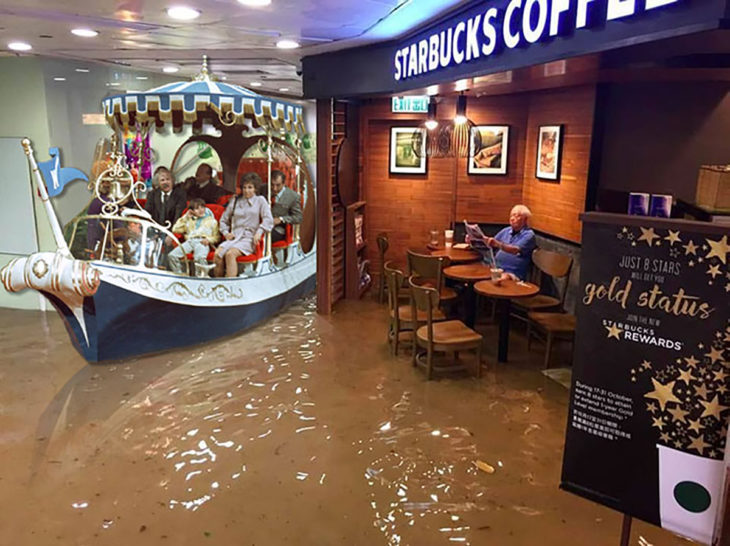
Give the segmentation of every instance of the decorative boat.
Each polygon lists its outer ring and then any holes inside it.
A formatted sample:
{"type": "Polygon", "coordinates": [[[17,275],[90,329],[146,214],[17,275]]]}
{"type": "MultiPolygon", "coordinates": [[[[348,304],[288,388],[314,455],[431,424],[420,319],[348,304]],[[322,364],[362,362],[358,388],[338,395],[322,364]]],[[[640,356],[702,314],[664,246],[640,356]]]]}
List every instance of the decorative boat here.
{"type": "Polygon", "coordinates": [[[14,292],[28,288],[38,290],[50,301],[62,317],[74,346],[90,362],[118,359],[201,343],[242,331],[272,315],[314,289],[316,267],[314,222],[315,212],[314,187],[302,154],[305,134],[302,106],[266,97],[237,86],[215,82],[208,73],[205,59],[202,72],[194,81],[171,84],[145,92],[112,96],[102,100],[106,119],[116,135],[106,168],[92,181],[94,195],[104,203],[100,214],[76,217],[68,242],[62,231],[29,141],[22,141],[52,227],[57,251],[40,252],[11,261],[0,274],[5,289],[14,292]],[[146,183],[134,179],[132,171],[141,167],[149,130],[171,124],[176,132],[186,123],[192,124],[194,134],[188,142],[205,142],[217,152],[223,167],[224,185],[233,190],[238,173],[246,170],[248,150],[256,150],[264,159],[269,181],[272,168],[287,164],[293,173],[291,186],[302,195],[304,218],[301,225],[287,231],[287,240],[272,245],[268,234],[253,255],[239,258],[241,275],[233,278],[207,278],[207,267],[196,267],[190,256],[186,257],[187,276],[165,270],[165,246],[180,244],[168,226],[155,223],[143,210],[141,195],[146,183]],[[123,149],[122,132],[136,130],[134,153],[123,149]],[[204,121],[219,130],[220,136],[199,134],[204,121]],[[100,235],[92,242],[92,230],[100,235]]]}

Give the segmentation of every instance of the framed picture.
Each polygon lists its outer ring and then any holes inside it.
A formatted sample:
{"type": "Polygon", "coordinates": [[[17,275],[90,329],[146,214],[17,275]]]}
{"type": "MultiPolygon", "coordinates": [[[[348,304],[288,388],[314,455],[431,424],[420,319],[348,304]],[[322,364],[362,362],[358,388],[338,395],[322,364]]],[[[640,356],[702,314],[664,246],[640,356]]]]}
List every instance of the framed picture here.
{"type": "Polygon", "coordinates": [[[507,173],[507,169],[509,134],[509,126],[495,125],[472,126],[470,137],[470,144],[467,173],[471,175],[503,175],[507,173]]]}
{"type": "Polygon", "coordinates": [[[541,179],[554,180],[558,180],[560,176],[562,137],[562,125],[539,126],[536,165],[536,177],[541,179]]]}
{"type": "Polygon", "coordinates": [[[391,174],[426,174],[427,170],[426,157],[426,129],[417,127],[391,127],[390,152],[390,156],[389,169],[391,174]]]}

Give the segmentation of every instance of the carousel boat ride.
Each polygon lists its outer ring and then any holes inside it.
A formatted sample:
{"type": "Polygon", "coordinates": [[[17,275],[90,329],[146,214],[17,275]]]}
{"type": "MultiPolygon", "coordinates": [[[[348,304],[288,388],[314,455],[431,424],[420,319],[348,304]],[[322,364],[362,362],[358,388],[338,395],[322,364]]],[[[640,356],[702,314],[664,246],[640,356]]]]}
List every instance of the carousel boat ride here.
{"type": "MultiPolygon", "coordinates": [[[[61,315],[73,343],[88,362],[120,359],[204,342],[241,332],[314,290],[316,266],[314,185],[303,157],[304,119],[302,106],[278,99],[266,97],[241,87],[214,81],[204,61],[202,73],[192,81],[169,84],[155,89],[107,97],[101,101],[106,118],[115,135],[107,166],[92,182],[94,196],[103,203],[100,213],[76,217],[67,241],[49,199],[48,191],[28,140],[22,142],[54,233],[56,252],[41,252],[15,259],[2,269],[1,278],[5,289],[13,293],[30,287],[44,295],[61,315]],[[253,167],[262,170],[271,196],[271,169],[289,169],[289,187],[299,193],[304,214],[300,226],[287,225],[286,239],[273,244],[267,233],[255,247],[254,254],[238,257],[239,276],[228,278],[209,278],[209,268],[193,262],[192,255],[183,255],[183,275],[168,269],[166,255],[181,243],[169,226],[156,223],[144,209],[142,195],[147,185],[131,174],[150,153],[145,147],[150,131],[170,126],[178,133],[186,123],[192,125],[192,136],[185,142],[203,142],[217,152],[222,165],[224,188],[234,191],[239,174],[253,167]],[[123,146],[123,132],[135,131],[133,154],[123,146]],[[219,135],[203,134],[203,123],[214,126],[219,135]],[[248,159],[255,150],[258,160],[248,159]]],[[[219,220],[224,205],[206,205],[219,220]]]]}

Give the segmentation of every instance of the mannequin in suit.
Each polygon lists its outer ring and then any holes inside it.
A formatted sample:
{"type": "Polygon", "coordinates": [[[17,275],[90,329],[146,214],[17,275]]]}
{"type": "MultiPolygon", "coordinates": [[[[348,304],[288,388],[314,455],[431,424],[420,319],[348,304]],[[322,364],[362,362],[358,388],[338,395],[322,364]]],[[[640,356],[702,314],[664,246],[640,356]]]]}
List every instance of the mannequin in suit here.
{"type": "Polygon", "coordinates": [[[286,239],[286,233],[285,224],[300,224],[303,218],[299,194],[285,186],[285,176],[283,172],[275,169],[271,174],[271,209],[274,220],[274,227],[271,233],[272,239],[272,243],[286,239]]]}
{"type": "Polygon", "coordinates": [[[179,219],[186,206],[187,199],[185,190],[180,186],[173,186],[174,180],[171,172],[166,167],[160,167],[157,173],[158,183],[158,187],[148,194],[145,210],[150,213],[154,221],[162,225],[168,222],[170,227],[179,219]]]}

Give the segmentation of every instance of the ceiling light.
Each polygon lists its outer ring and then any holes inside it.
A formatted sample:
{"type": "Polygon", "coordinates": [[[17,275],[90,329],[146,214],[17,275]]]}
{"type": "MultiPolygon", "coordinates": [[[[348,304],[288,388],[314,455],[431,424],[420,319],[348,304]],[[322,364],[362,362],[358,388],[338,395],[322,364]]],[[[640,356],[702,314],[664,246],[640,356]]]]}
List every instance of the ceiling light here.
{"type": "Polygon", "coordinates": [[[437,85],[431,85],[433,86],[428,86],[426,91],[427,95],[431,96],[436,95],[439,93],[439,86],[437,85]]]}
{"type": "Polygon", "coordinates": [[[105,85],[109,86],[113,86],[115,87],[120,85],[120,83],[116,82],[110,82],[105,85]]]}
{"type": "Polygon", "coordinates": [[[262,83],[260,82],[251,82],[250,85],[252,87],[261,87],[262,85],[262,83]]]}
{"type": "Polygon", "coordinates": [[[174,6],[167,8],[166,12],[171,19],[181,20],[191,20],[195,19],[200,16],[201,12],[193,8],[185,6],[174,6]]]}
{"type": "Polygon", "coordinates": [[[149,78],[146,76],[136,76],[136,79],[139,80],[146,80],[149,78]]]}
{"type": "Polygon", "coordinates": [[[465,95],[462,94],[457,97],[456,114],[454,118],[454,123],[458,125],[463,124],[467,122],[466,111],[466,103],[467,99],[465,95]]]}
{"type": "Polygon", "coordinates": [[[85,28],[76,28],[71,30],[71,33],[77,36],[86,38],[95,37],[99,34],[97,31],[91,29],[85,28]]]}
{"type": "Polygon", "coordinates": [[[427,121],[425,123],[426,128],[430,131],[436,129],[438,122],[436,118],[437,106],[436,100],[433,96],[429,98],[427,121]]]}
{"type": "Polygon", "coordinates": [[[238,0],[239,3],[246,6],[257,7],[266,6],[271,4],[271,0],[238,0]]]}
{"type": "Polygon", "coordinates": [[[179,71],[179,69],[178,67],[170,66],[166,66],[164,67],[163,68],[163,72],[166,73],[175,73],[179,71]]]}
{"type": "Polygon", "coordinates": [[[458,80],[455,85],[455,90],[458,91],[464,91],[468,89],[469,87],[469,80],[467,79],[461,79],[463,80],[458,80]]]}
{"type": "Polygon", "coordinates": [[[300,45],[298,41],[287,39],[282,39],[277,42],[276,46],[281,49],[295,49],[300,47],[300,45]]]}
{"type": "Polygon", "coordinates": [[[31,45],[27,43],[18,41],[16,41],[8,43],[8,48],[14,51],[28,51],[32,49],[31,45]]]}
{"type": "Polygon", "coordinates": [[[279,88],[279,92],[288,92],[289,90],[289,88],[285,87],[281,87],[283,88],[279,88]]]}
{"type": "Polygon", "coordinates": [[[62,77],[54,77],[53,80],[61,82],[66,81],[66,78],[62,77]]]}
{"type": "Polygon", "coordinates": [[[81,73],[86,73],[90,72],[90,70],[85,68],[76,68],[75,71],[81,73]]]}

